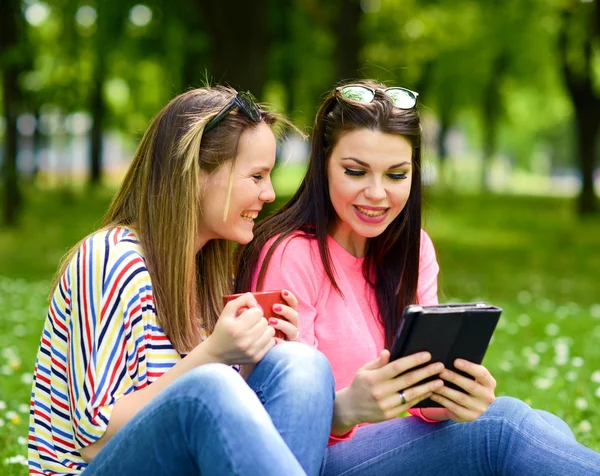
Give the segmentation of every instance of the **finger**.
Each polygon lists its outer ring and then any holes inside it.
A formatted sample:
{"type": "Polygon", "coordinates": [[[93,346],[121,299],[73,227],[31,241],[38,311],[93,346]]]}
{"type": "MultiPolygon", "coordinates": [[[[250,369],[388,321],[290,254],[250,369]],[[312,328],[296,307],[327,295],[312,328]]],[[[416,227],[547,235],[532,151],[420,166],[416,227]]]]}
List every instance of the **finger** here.
{"type": "Polygon", "coordinates": [[[407,372],[400,376],[393,379],[386,383],[386,385],[389,389],[390,392],[396,392],[411,387],[425,379],[439,374],[444,368],[443,363],[437,362],[418,369],[407,372]]]}
{"type": "Polygon", "coordinates": [[[290,292],[292,291],[287,290],[283,290],[282,289],[281,294],[283,298],[292,309],[296,309],[297,307],[298,301],[294,294],[290,292]]]}
{"type": "Polygon", "coordinates": [[[252,361],[256,363],[260,361],[264,356],[276,343],[274,336],[275,330],[267,325],[267,328],[263,334],[255,341],[249,352],[252,361]]]}
{"type": "Polygon", "coordinates": [[[258,323],[262,320],[265,319],[263,315],[263,311],[258,308],[254,307],[255,308],[250,308],[242,312],[238,317],[236,324],[237,328],[242,332],[248,330],[252,328],[258,323]]]}
{"type": "Polygon", "coordinates": [[[372,370],[379,369],[385,366],[389,363],[390,353],[385,349],[380,352],[380,354],[378,358],[364,365],[360,370],[372,370]]]}
{"type": "Polygon", "coordinates": [[[434,392],[440,395],[460,406],[468,409],[480,414],[486,411],[490,403],[483,399],[479,398],[473,396],[451,388],[447,385],[434,392]]]}
{"type": "Polygon", "coordinates": [[[488,369],[482,365],[476,364],[472,362],[467,361],[463,359],[456,359],[454,364],[457,369],[467,373],[473,376],[480,383],[484,386],[495,390],[496,385],[496,381],[493,377],[488,369]]]}
{"type": "Polygon", "coordinates": [[[280,304],[274,304],[273,307],[273,311],[283,319],[291,323],[296,327],[298,327],[298,312],[294,309],[292,307],[280,304]]]}
{"type": "Polygon", "coordinates": [[[254,308],[259,307],[255,297],[249,292],[242,295],[237,298],[230,301],[225,305],[223,311],[232,316],[236,316],[239,309],[243,307],[254,308]]]}
{"type": "Polygon", "coordinates": [[[269,325],[275,329],[281,330],[286,336],[288,340],[296,340],[298,333],[298,328],[294,325],[282,319],[269,318],[269,325]]]}
{"type": "Polygon", "coordinates": [[[469,394],[476,397],[482,398],[486,396],[491,390],[478,382],[467,377],[461,375],[448,369],[444,369],[440,374],[440,377],[444,380],[453,383],[464,390],[469,394]]]}
{"type": "Polygon", "coordinates": [[[460,405],[445,397],[445,396],[433,393],[430,398],[435,402],[440,404],[456,415],[460,421],[472,421],[476,419],[479,415],[479,414],[460,405]]]}
{"type": "Polygon", "coordinates": [[[403,389],[404,395],[404,403],[399,391],[395,391],[386,398],[380,402],[380,406],[384,409],[406,405],[407,402],[418,401],[422,401],[424,395],[430,395],[434,392],[437,391],[443,387],[443,380],[439,379],[415,387],[403,389]]]}
{"type": "Polygon", "coordinates": [[[382,376],[385,380],[391,379],[417,366],[422,365],[431,360],[431,355],[427,352],[420,352],[402,358],[389,363],[383,371],[382,376]]]}

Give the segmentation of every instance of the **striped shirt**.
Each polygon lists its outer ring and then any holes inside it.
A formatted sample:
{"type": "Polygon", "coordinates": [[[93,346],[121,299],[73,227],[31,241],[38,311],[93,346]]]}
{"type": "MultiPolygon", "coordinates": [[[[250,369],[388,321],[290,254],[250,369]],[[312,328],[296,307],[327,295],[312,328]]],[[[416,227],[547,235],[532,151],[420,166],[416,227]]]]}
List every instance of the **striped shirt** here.
{"type": "Polygon", "coordinates": [[[81,473],[87,465],[78,450],[98,440],[105,433],[116,399],[147,386],[182,359],[158,324],[153,299],[152,285],[140,244],[134,233],[124,227],[110,230],[97,232],[84,241],[68,266],[53,294],[44,326],[35,366],[31,397],[28,454],[30,474],[47,475],[72,475],[81,473]]]}

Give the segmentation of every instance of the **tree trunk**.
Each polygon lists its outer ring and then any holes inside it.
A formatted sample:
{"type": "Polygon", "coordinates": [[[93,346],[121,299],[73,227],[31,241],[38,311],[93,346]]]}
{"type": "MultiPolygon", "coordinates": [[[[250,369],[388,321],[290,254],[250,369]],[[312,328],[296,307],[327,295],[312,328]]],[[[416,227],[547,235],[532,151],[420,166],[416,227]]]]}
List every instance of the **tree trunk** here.
{"type": "Polygon", "coordinates": [[[446,175],[447,175],[447,159],[448,153],[446,145],[447,136],[450,129],[450,122],[449,115],[444,111],[440,111],[440,121],[437,139],[438,156],[439,170],[438,175],[440,184],[443,188],[447,188],[448,182],[446,175]]]}
{"type": "Polygon", "coordinates": [[[16,226],[21,199],[18,177],[17,164],[17,146],[18,136],[17,125],[18,103],[20,97],[18,84],[19,66],[19,60],[20,56],[18,50],[20,4],[19,0],[8,0],[3,2],[0,11],[0,66],[3,72],[3,82],[2,80],[4,113],[6,123],[5,144],[1,176],[3,177],[4,185],[3,221],[6,226],[16,226]]]}
{"type": "Polygon", "coordinates": [[[228,0],[226,8],[221,2],[200,0],[200,7],[204,17],[204,23],[211,40],[211,63],[212,67],[210,72],[217,83],[224,83],[243,90],[248,90],[260,99],[267,79],[267,60],[269,49],[269,37],[267,20],[268,16],[268,0],[228,0]]]}
{"type": "Polygon", "coordinates": [[[591,214],[597,213],[599,209],[594,189],[594,173],[596,154],[596,147],[598,135],[600,128],[600,116],[597,110],[592,111],[587,108],[580,108],[576,110],[577,142],[578,146],[578,163],[581,174],[582,186],[578,199],[578,211],[580,215],[591,214]]]}
{"type": "Polygon", "coordinates": [[[340,81],[359,77],[360,61],[359,57],[362,44],[360,36],[359,25],[362,13],[361,5],[359,0],[341,0],[340,11],[336,21],[335,27],[337,40],[336,49],[336,80],[340,81]]]}
{"type": "Polygon", "coordinates": [[[596,22],[589,30],[582,49],[584,64],[584,68],[575,69],[570,62],[568,56],[568,27],[573,18],[573,11],[563,10],[562,26],[558,36],[558,49],[565,82],[575,110],[578,164],[581,175],[582,185],[577,202],[577,209],[580,215],[595,214],[600,210],[594,190],[594,171],[596,159],[596,147],[600,130],[600,99],[594,89],[592,78],[592,45],[594,41],[600,35],[600,8],[596,1],[594,5],[596,22]]]}
{"type": "Polygon", "coordinates": [[[3,221],[8,226],[12,226],[16,225],[21,198],[20,194],[19,181],[17,169],[17,143],[18,139],[17,122],[17,113],[15,99],[18,94],[18,82],[17,84],[18,73],[15,68],[4,69],[3,81],[4,101],[4,116],[6,120],[6,135],[5,150],[3,164],[4,190],[5,194],[4,201],[3,221]]]}

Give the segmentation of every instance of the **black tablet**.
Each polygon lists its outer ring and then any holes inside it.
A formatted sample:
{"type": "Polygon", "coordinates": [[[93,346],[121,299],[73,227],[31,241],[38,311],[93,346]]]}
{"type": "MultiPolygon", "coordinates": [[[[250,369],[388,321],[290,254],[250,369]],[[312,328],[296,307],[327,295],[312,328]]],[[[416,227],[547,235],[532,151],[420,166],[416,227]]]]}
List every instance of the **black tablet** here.
{"type": "MultiPolygon", "coordinates": [[[[469,378],[474,378],[455,368],[453,364],[455,359],[459,358],[479,364],[482,362],[491,338],[503,309],[483,303],[469,303],[467,304],[449,304],[430,306],[409,305],[404,311],[402,320],[391,351],[391,361],[422,351],[428,351],[432,356],[432,360],[425,365],[435,362],[442,362],[445,367],[469,378]]],[[[441,405],[427,398],[415,406],[419,408],[441,407],[441,405]]],[[[463,390],[447,381],[446,385],[457,390],[463,390]]],[[[423,383],[438,378],[434,376],[419,383],[423,383]]]]}

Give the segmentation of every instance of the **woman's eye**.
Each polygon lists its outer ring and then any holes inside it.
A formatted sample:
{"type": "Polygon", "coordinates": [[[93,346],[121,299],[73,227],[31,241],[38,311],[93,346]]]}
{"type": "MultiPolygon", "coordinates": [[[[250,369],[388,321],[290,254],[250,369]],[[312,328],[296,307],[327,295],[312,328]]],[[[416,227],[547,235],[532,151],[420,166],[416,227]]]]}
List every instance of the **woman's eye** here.
{"type": "Polygon", "coordinates": [[[407,178],[406,174],[400,173],[395,173],[393,174],[388,174],[388,177],[393,180],[400,180],[405,179],[407,178]]]}
{"type": "Polygon", "coordinates": [[[263,176],[260,174],[256,174],[252,176],[254,180],[255,180],[259,181],[263,179],[263,176]]]}
{"type": "Polygon", "coordinates": [[[363,170],[357,170],[346,168],[345,169],[345,174],[353,177],[357,177],[365,175],[367,173],[363,170]]]}

